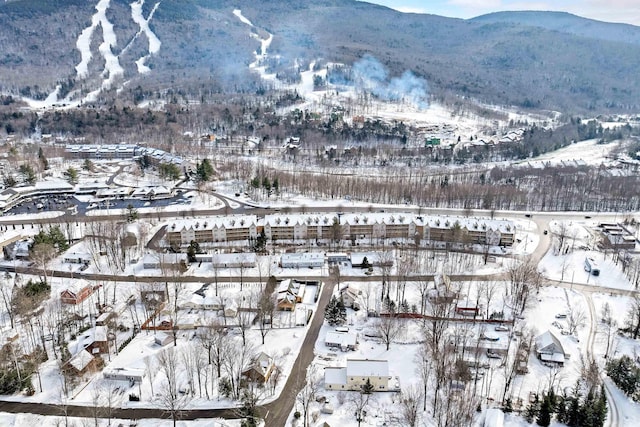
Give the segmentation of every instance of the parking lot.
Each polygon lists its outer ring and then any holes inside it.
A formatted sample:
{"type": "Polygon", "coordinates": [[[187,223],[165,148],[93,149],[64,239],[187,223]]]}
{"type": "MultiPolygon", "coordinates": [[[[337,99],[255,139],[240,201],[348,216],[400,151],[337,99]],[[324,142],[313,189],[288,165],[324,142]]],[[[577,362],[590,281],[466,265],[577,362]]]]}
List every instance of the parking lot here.
{"type": "Polygon", "coordinates": [[[159,207],[178,204],[189,205],[192,201],[182,193],[170,198],[146,200],[127,198],[111,199],[92,202],[81,201],[73,195],[51,195],[32,197],[24,200],[4,214],[7,215],[30,214],[34,213],[52,211],[63,211],[67,210],[74,211],[74,205],[78,215],[85,215],[87,211],[103,209],[127,209],[130,204],[137,209],[145,207],[159,207]]]}

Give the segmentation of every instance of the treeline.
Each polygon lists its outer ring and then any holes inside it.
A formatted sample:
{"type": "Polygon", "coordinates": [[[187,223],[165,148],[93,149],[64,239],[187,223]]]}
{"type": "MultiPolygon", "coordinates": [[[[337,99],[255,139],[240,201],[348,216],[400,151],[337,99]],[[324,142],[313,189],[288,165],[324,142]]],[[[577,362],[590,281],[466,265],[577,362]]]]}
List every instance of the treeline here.
{"type": "MultiPolygon", "coordinates": [[[[596,167],[584,166],[550,166],[542,168],[505,166],[492,168],[489,172],[478,171],[454,173],[443,169],[436,173],[419,170],[395,170],[391,172],[359,176],[336,173],[333,169],[306,171],[286,170],[264,167],[258,169],[258,175],[272,182],[277,179],[280,191],[301,194],[307,197],[325,199],[341,199],[346,197],[364,202],[397,204],[408,203],[424,206],[469,209],[524,210],[545,211],[627,211],[640,209],[640,176],[616,176],[596,167]]],[[[256,175],[254,164],[229,160],[218,162],[219,170],[228,176],[250,182],[256,175]]]]}

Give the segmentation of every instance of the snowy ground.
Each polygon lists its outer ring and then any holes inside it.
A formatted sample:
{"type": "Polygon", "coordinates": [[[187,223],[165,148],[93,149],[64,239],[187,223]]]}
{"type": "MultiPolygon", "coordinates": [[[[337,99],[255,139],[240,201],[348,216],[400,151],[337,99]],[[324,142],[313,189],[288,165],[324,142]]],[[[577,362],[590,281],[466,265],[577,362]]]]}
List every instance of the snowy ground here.
{"type": "Polygon", "coordinates": [[[598,144],[598,140],[593,139],[591,140],[586,140],[571,144],[558,150],[546,153],[538,157],[523,162],[521,163],[537,166],[571,164],[576,165],[576,163],[588,165],[599,165],[605,162],[611,152],[619,146],[619,141],[607,144],[598,144]]]}
{"type": "MultiPolygon", "coordinates": [[[[31,427],[35,426],[44,427],[57,427],[63,425],[70,427],[87,427],[91,426],[104,427],[115,425],[121,425],[126,426],[132,420],[126,420],[112,419],[110,423],[105,419],[98,419],[97,424],[93,418],[82,418],[68,417],[65,421],[65,417],[47,416],[43,416],[31,414],[16,414],[0,413],[0,424],[4,427],[31,427]]],[[[178,421],[175,427],[239,427],[241,424],[240,420],[204,419],[203,420],[185,421],[178,421]]],[[[171,420],[151,419],[135,420],[135,425],[139,427],[170,427],[174,425],[171,420]]]]}

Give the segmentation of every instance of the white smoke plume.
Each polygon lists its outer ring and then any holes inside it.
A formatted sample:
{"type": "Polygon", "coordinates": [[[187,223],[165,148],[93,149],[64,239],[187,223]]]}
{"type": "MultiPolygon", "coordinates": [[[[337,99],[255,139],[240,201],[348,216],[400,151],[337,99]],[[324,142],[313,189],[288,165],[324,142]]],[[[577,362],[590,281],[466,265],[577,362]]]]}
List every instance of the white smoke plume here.
{"type": "Polygon", "coordinates": [[[365,55],[362,59],[356,62],[352,67],[353,77],[355,84],[358,89],[365,90],[382,99],[390,101],[405,101],[410,102],[421,108],[426,108],[428,105],[428,83],[423,79],[416,76],[410,71],[406,71],[399,77],[389,77],[387,69],[376,59],[370,55],[365,55]]]}

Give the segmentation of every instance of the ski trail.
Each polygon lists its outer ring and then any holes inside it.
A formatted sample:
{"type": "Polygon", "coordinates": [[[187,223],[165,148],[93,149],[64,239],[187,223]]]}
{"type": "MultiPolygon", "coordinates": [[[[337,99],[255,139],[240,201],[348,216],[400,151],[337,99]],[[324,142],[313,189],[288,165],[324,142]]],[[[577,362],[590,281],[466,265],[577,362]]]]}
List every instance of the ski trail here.
{"type": "MultiPolygon", "coordinates": [[[[266,71],[266,66],[261,65],[266,58],[268,49],[273,40],[273,34],[265,31],[269,36],[265,39],[261,38],[260,36],[252,31],[250,36],[260,40],[261,46],[260,52],[255,52],[255,61],[250,64],[249,68],[258,72],[263,80],[276,81],[276,73],[268,74],[266,71]]],[[[233,13],[239,20],[250,27],[255,28],[254,24],[250,20],[243,16],[240,9],[235,9],[233,13]]]]}
{"type": "MultiPolygon", "coordinates": [[[[139,73],[145,73],[151,71],[149,67],[145,65],[146,60],[152,55],[157,53],[160,49],[161,43],[159,39],[154,32],[150,29],[149,24],[160,2],[156,3],[150,13],[148,18],[146,20],[142,13],[142,7],[145,0],[138,0],[130,4],[132,17],[133,21],[141,28],[131,41],[132,42],[143,32],[147,37],[149,45],[149,54],[141,57],[135,61],[139,73]]],[[[130,42],[125,49],[126,50],[131,44],[130,42]]]]}
{"type": "Polygon", "coordinates": [[[81,61],[76,67],[77,74],[78,78],[85,78],[88,73],[88,65],[92,58],[91,47],[91,43],[94,33],[99,25],[102,29],[102,34],[103,42],[99,45],[98,50],[105,61],[105,66],[101,75],[103,79],[102,88],[109,88],[118,75],[122,75],[124,71],[120,64],[117,56],[113,54],[112,47],[117,46],[117,38],[113,29],[113,24],[106,18],[106,10],[109,8],[110,0],[100,0],[95,7],[96,13],[92,16],[91,25],[83,30],[78,38],[76,45],[81,54],[81,61]]]}
{"type": "Polygon", "coordinates": [[[242,13],[240,9],[235,9],[234,11],[233,9],[233,14],[237,17],[238,17],[240,21],[252,27],[254,26],[252,22],[248,19],[242,15],[242,13]]]}

